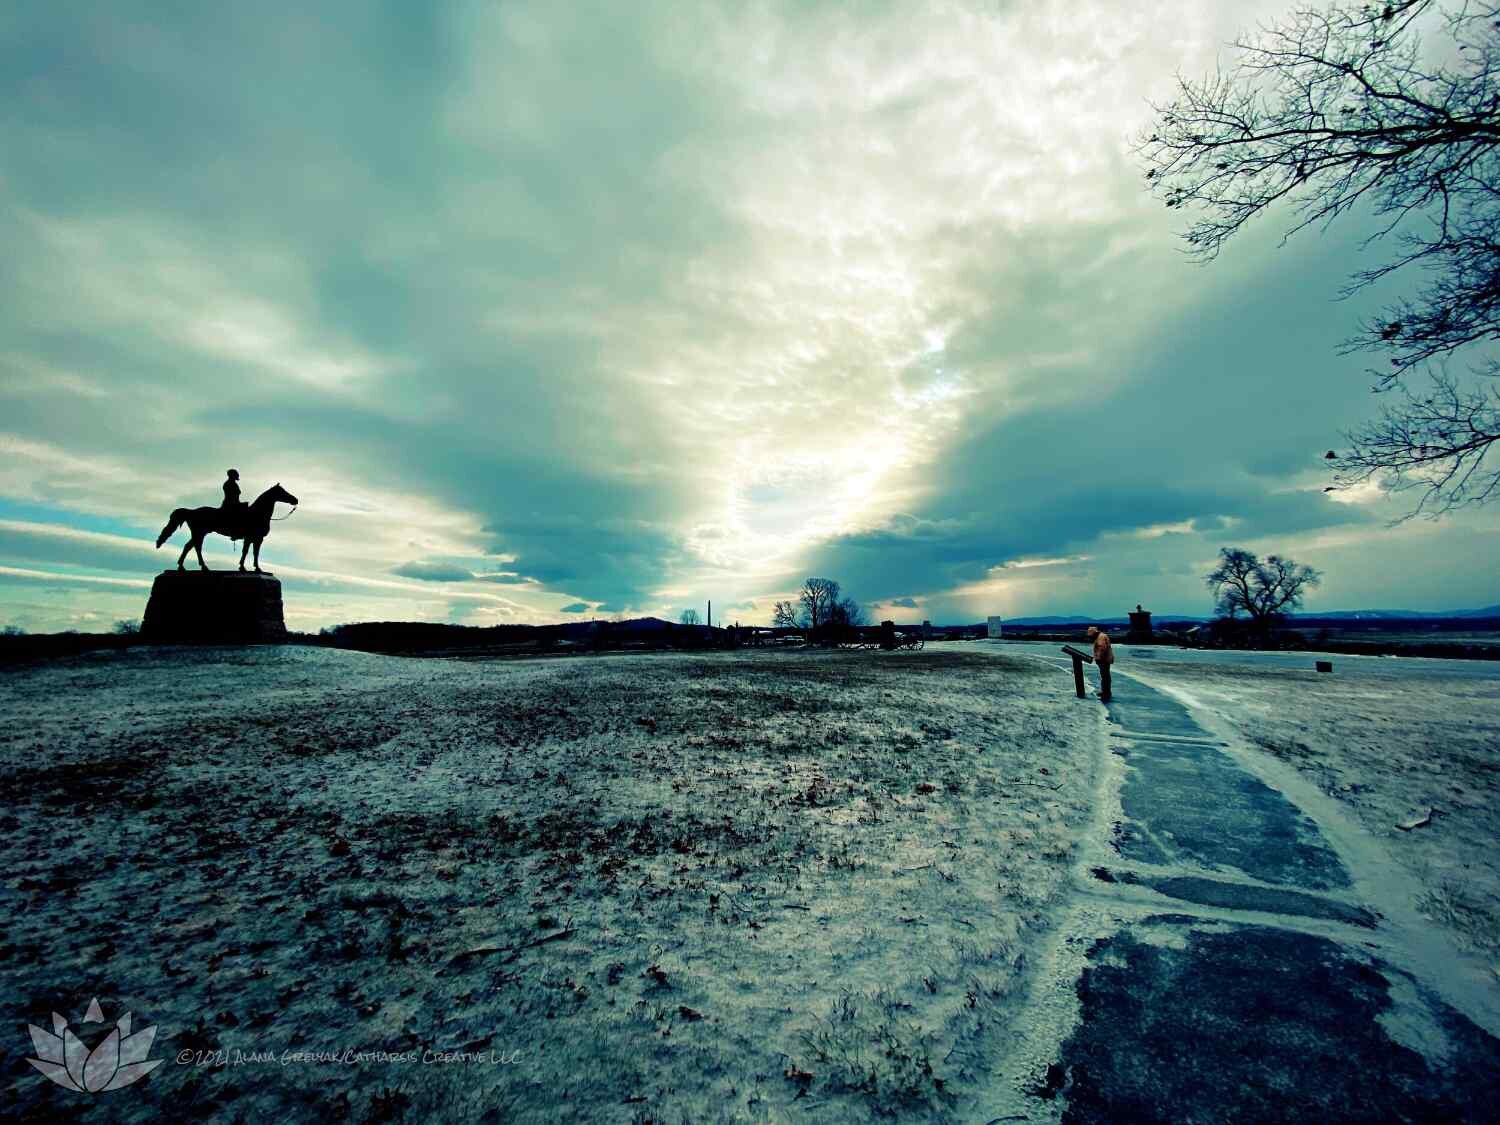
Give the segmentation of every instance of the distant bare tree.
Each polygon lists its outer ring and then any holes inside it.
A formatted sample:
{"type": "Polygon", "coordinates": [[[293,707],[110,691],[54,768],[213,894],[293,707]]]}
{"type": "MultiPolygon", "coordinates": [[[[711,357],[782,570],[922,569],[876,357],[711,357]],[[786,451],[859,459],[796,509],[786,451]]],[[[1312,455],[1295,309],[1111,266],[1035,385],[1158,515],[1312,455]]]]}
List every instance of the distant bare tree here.
{"type": "Polygon", "coordinates": [[[12,624],[8,624],[0,629],[0,635],[11,637],[18,637],[27,635],[25,629],[19,626],[12,624]]]}
{"type": "Polygon", "coordinates": [[[772,625],[776,628],[796,628],[798,623],[796,602],[788,601],[778,601],[774,603],[772,625]]]}
{"type": "Polygon", "coordinates": [[[138,621],[127,619],[121,619],[116,621],[113,627],[113,632],[118,635],[135,635],[139,633],[140,629],[140,625],[138,621]]]}
{"type": "Polygon", "coordinates": [[[809,629],[816,629],[830,621],[834,610],[840,599],[840,587],[838,582],[827,578],[809,577],[804,582],[798,595],[801,608],[800,623],[809,629]]]}
{"type": "Polygon", "coordinates": [[[1500,3],[1472,0],[1451,7],[1434,0],[1397,0],[1386,4],[1336,3],[1324,10],[1298,9],[1287,20],[1237,42],[1238,64],[1197,82],[1179,78],[1177,94],[1137,145],[1149,179],[1170,208],[1194,207],[1196,214],[1184,237],[1195,256],[1211,260],[1248,221],[1281,201],[1292,205],[1292,233],[1327,222],[1364,205],[1383,221],[1370,243],[1398,231],[1390,261],[1351,277],[1346,295],[1412,265],[1420,272],[1413,293],[1366,322],[1344,348],[1386,352],[1388,366],[1376,373],[1376,391],[1401,390],[1378,420],[1350,432],[1348,452],[1329,451],[1338,487],[1378,478],[1393,490],[1420,489],[1413,515],[1425,509],[1434,514],[1500,497],[1500,471],[1484,464],[1500,433],[1500,363],[1483,354],[1470,371],[1481,389],[1465,390],[1448,374],[1444,361],[1500,340],[1500,3]],[[1416,27],[1436,16],[1445,30],[1439,50],[1423,52],[1416,27]],[[1432,396],[1408,392],[1403,380],[1420,369],[1436,382],[1432,396]]]}
{"type": "Polygon", "coordinates": [[[695,626],[700,624],[700,617],[695,609],[687,609],[681,612],[679,619],[680,624],[690,626],[695,626]]]}
{"type": "Polygon", "coordinates": [[[1273,554],[1262,561],[1253,553],[1239,548],[1221,548],[1219,565],[1205,577],[1206,584],[1216,599],[1216,611],[1223,616],[1236,619],[1242,611],[1250,620],[1252,627],[1265,629],[1299,606],[1306,590],[1319,584],[1321,576],[1312,568],[1273,554]]]}
{"type": "Polygon", "coordinates": [[[830,623],[859,627],[866,624],[866,616],[863,607],[853,597],[843,597],[833,608],[830,615],[830,623]]]}

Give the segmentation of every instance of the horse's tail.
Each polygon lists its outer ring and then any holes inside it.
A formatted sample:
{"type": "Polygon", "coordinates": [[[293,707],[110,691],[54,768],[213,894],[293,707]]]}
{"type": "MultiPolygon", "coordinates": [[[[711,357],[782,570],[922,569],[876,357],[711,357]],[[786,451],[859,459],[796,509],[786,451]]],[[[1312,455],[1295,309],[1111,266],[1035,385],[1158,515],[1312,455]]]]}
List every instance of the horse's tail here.
{"type": "Polygon", "coordinates": [[[160,548],[177,530],[188,517],[189,513],[188,509],[180,508],[173,511],[169,520],[157,538],[155,547],[160,548]]]}

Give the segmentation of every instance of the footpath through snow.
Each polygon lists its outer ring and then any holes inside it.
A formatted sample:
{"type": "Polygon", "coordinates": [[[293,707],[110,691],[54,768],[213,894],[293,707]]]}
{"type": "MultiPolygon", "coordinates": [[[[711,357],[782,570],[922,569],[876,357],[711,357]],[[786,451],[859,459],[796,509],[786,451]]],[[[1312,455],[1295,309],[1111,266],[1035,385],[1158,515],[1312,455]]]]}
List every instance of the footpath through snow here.
{"type": "Polygon", "coordinates": [[[1039,1100],[1063,1121],[1243,1121],[1495,1120],[1500,1114],[1500,1026],[1492,984],[1401,904],[1411,900],[1394,886],[1407,877],[1312,789],[1207,732],[1183,703],[1126,675],[1117,675],[1095,821],[1075,873],[1076,893],[1057,930],[1030,1004],[1027,1031],[1005,1063],[988,1119],[1023,1113],[1035,1121],[1039,1100]]]}

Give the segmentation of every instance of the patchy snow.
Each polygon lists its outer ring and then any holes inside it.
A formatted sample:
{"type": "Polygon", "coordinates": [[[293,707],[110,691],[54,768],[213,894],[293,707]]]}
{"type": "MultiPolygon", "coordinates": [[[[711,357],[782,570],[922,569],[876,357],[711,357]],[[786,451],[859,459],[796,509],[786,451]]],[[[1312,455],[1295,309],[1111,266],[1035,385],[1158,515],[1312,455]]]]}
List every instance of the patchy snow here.
{"type": "MultiPolygon", "coordinates": [[[[124,1008],[159,1026],[157,1072],[90,1110],[116,1122],[205,1115],[261,1121],[291,1114],[376,1119],[497,1116],[507,1120],[861,1120],[889,1110],[932,1119],[971,1119],[992,1062],[1016,1039],[1027,959],[1063,892],[1075,843],[1089,818],[1103,714],[1074,704],[1068,679],[1033,661],[993,655],[757,652],[482,662],[415,660],[291,647],[236,650],[133,650],[11,670],[0,678],[6,923],[0,965],[21,1057],[26,1021],[48,1026],[54,1009],[74,1019],[96,993],[110,1021],[124,1008]],[[237,1062],[235,1052],[469,1051],[471,1061],[237,1062]],[[226,1052],[224,1065],[179,1065],[180,1051],[226,1052]]],[[[7,1120],[49,1119],[78,1110],[77,1095],[30,1074],[0,1095],[7,1120]]]]}

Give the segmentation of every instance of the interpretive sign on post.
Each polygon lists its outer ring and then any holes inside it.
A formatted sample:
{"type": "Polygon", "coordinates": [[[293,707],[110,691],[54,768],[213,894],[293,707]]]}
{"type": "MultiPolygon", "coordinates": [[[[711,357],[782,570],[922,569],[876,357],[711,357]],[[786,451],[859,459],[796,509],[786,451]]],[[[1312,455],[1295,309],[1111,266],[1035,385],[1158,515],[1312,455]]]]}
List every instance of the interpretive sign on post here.
{"type": "Polygon", "coordinates": [[[1092,656],[1077,649],[1070,645],[1064,645],[1061,650],[1071,657],[1076,691],[1078,698],[1086,698],[1086,689],[1082,667],[1084,662],[1093,663],[1092,656]]]}

